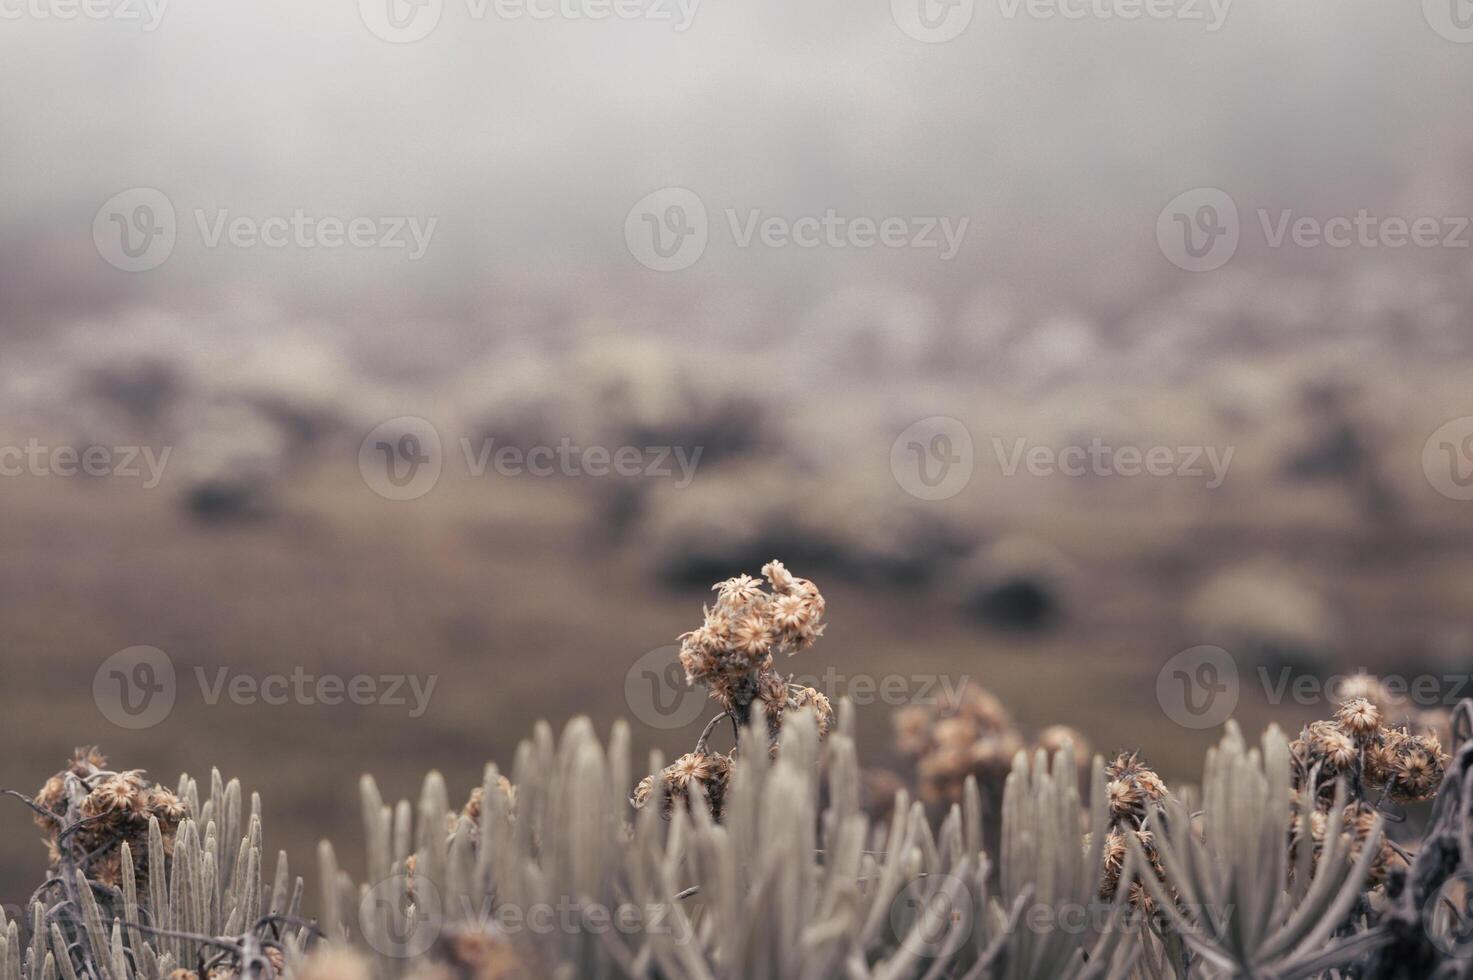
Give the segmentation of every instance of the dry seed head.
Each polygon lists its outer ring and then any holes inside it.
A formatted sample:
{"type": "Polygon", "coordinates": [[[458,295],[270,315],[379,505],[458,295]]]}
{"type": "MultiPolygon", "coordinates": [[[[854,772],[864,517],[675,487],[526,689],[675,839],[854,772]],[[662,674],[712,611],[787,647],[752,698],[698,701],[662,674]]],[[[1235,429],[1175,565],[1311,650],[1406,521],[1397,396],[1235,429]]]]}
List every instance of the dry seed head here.
{"type": "Polygon", "coordinates": [[[937,746],[944,749],[962,749],[972,744],[977,738],[978,733],[975,726],[970,720],[958,717],[944,718],[936,722],[932,730],[931,741],[937,746]]]}
{"type": "Polygon", "coordinates": [[[1343,702],[1336,714],[1336,720],[1340,728],[1349,735],[1357,739],[1364,739],[1379,729],[1381,721],[1381,711],[1367,698],[1353,698],[1343,702]]]}
{"type": "Polygon", "coordinates": [[[1424,737],[1435,741],[1438,754],[1443,754],[1442,746],[1452,741],[1451,727],[1452,714],[1447,708],[1430,708],[1420,712],[1416,720],[1416,730],[1424,737]]]}
{"type": "Polygon", "coordinates": [[[892,717],[892,724],[894,731],[894,746],[901,755],[909,757],[921,756],[931,746],[932,713],[927,706],[916,704],[907,704],[896,711],[892,717]]]}
{"type": "Polygon", "coordinates": [[[503,938],[483,930],[464,926],[454,926],[446,929],[427,954],[430,961],[450,967],[449,978],[469,980],[533,980],[541,971],[534,971],[528,955],[503,938]]]}
{"type": "Polygon", "coordinates": [[[1088,740],[1074,728],[1064,725],[1052,725],[1042,730],[1036,738],[1035,747],[1045,750],[1051,757],[1068,745],[1072,747],[1076,769],[1082,773],[1087,771],[1091,760],[1091,750],[1088,740]]]}
{"type": "Polygon", "coordinates": [[[725,755],[693,752],[682,756],[660,773],[658,777],[645,777],[636,787],[629,802],[637,809],[643,809],[658,792],[662,815],[668,820],[677,804],[688,806],[696,799],[705,799],[713,816],[720,821],[724,808],[724,799],[732,761],[725,755]]]}
{"type": "Polygon", "coordinates": [[[939,704],[939,713],[943,716],[953,716],[972,721],[979,731],[994,733],[1013,729],[1014,725],[1011,716],[1001,701],[992,693],[977,685],[966,684],[959,693],[943,699],[939,704]]]}
{"type": "Polygon", "coordinates": [[[1135,774],[1142,766],[1137,752],[1119,752],[1111,761],[1106,764],[1105,771],[1106,777],[1112,780],[1124,778],[1135,774]]]}
{"type": "Polygon", "coordinates": [[[811,687],[799,687],[794,689],[790,706],[797,709],[811,708],[815,711],[820,738],[824,738],[830,732],[834,718],[834,713],[829,699],[821,692],[811,687]]]}
{"type": "Polygon", "coordinates": [[[1417,802],[1431,799],[1441,782],[1444,770],[1443,762],[1423,745],[1406,745],[1398,753],[1389,782],[1393,798],[1401,802],[1417,802]]]}
{"type": "Polygon", "coordinates": [[[1109,810],[1113,819],[1118,820],[1128,817],[1138,817],[1144,814],[1145,795],[1133,779],[1114,779],[1107,784],[1107,797],[1109,810]]]}
{"type": "MultiPolygon", "coordinates": [[[[780,562],[769,562],[763,569],[774,592],[764,592],[760,580],[744,574],[716,584],[717,599],[714,608],[705,608],[703,626],[679,636],[681,662],[689,684],[701,683],[709,687],[713,699],[743,719],[752,700],[764,694],[763,675],[773,669],[773,653],[793,653],[812,645],[822,633],[823,599],[811,582],[791,575],[780,562]]],[[[770,702],[778,706],[786,700],[786,693],[770,702]]],[[[780,721],[773,722],[773,731],[780,727],[780,721]]]]}

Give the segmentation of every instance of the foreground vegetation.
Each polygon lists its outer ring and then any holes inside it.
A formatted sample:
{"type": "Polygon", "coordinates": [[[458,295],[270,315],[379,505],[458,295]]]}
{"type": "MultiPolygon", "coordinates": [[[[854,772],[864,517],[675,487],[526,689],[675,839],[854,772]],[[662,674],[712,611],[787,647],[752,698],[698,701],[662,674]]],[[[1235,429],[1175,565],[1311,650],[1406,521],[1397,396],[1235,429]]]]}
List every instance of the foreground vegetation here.
{"type": "Polygon", "coordinates": [[[213,773],[207,792],[186,775],[172,791],[83,750],[27,803],[50,846],[50,869],[22,921],[0,922],[0,980],[132,980],[136,977],[477,978],[591,977],[804,978],[1454,977],[1473,976],[1466,917],[1473,870],[1472,702],[1455,712],[1447,736],[1393,723],[1371,688],[1292,739],[1271,727],[1253,747],[1233,723],[1208,755],[1199,789],[1172,789],[1135,753],[1081,760],[1071,738],[996,762],[996,707],[980,692],[938,708],[934,719],[896,719],[919,761],[921,800],[899,787],[887,812],[873,814],[854,743],[854,710],[783,679],[776,659],[810,647],[822,633],[823,597],[775,561],[763,569],[766,583],[744,576],[721,583],[703,626],[681,639],[689,679],[709,687],[721,710],[693,750],[668,767],[657,756],[636,770],[623,723],[602,741],[586,720],[573,720],[559,736],[540,723],[504,773],[494,765],[458,810],[438,773],[427,776],[417,803],[386,804],[370,776],[360,786],[366,845],[364,881],[352,881],[324,842],[310,891],[281,852],[268,875],[258,797],[213,773]],[[1420,843],[1389,842],[1385,825],[1430,798],[1432,810],[1420,843]],[[712,746],[724,720],[734,742],[724,754],[712,746]]]}

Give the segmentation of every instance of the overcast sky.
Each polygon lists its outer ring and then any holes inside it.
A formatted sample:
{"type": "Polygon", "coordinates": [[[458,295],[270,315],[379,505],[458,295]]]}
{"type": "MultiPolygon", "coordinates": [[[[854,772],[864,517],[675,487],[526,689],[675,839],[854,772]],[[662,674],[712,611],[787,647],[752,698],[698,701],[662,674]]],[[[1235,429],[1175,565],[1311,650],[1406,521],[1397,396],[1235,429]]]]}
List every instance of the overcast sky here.
{"type": "MultiPolygon", "coordinates": [[[[1244,250],[1234,261],[1332,269],[1369,258],[1363,250],[1260,255],[1257,208],[1330,216],[1364,209],[1407,216],[1471,213],[1473,48],[1434,31],[1437,3],[1303,2],[1155,0],[1165,18],[1121,19],[1135,0],[1094,0],[1085,17],[1036,16],[1009,0],[979,0],[965,29],[941,44],[910,37],[902,0],[705,0],[646,0],[641,16],[510,18],[469,0],[347,2],[181,0],[150,12],[142,0],[88,0],[94,10],[140,17],[58,20],[74,0],[0,0],[0,335],[32,336],[81,317],[106,319],[153,307],[198,313],[207,331],[212,311],[247,304],[367,337],[411,323],[452,338],[464,331],[535,331],[551,311],[800,301],[840,283],[896,283],[951,303],[988,284],[1098,310],[1191,278],[1162,259],[1155,240],[1158,213],[1177,193],[1205,186],[1228,192],[1242,213],[1244,250]],[[832,209],[841,216],[968,219],[954,257],[932,248],[739,247],[733,231],[755,215],[792,221],[832,209]],[[677,272],[655,272],[635,260],[625,238],[626,216],[641,197],[668,186],[690,189],[708,210],[709,242],[698,263],[677,272]],[[93,221],[111,196],[138,187],[158,189],[177,213],[177,240],[166,262],[146,272],[120,271],[98,254],[93,221]],[[376,237],[401,218],[408,247],[269,247],[208,241],[223,220],[289,218],[300,208],[304,220],[373,218],[376,237]],[[383,38],[389,2],[402,23],[439,16],[425,37],[406,44],[383,38]],[[430,231],[417,258],[408,230],[430,231]]],[[[1423,252],[1408,259],[1466,274],[1468,254],[1423,252]]]]}

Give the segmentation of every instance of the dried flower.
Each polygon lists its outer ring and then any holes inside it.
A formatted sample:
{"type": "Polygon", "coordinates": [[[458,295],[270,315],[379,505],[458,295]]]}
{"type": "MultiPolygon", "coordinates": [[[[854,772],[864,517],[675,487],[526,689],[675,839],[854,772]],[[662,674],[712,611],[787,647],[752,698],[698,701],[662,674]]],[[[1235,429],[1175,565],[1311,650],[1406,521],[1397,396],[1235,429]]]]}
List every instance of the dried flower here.
{"type": "Polygon", "coordinates": [[[126,842],[133,857],[135,879],[146,883],[149,819],[157,819],[167,855],[172,854],[175,832],[186,815],[185,805],[173,792],[147,781],[142,770],[114,772],[106,769],[107,761],[95,748],[78,748],[66,768],[46,780],[34,802],[47,813],[36,815],[35,821],[46,833],[50,869],[60,871],[69,863],[100,883],[115,887],[122,880],[121,847],[126,842]]]}
{"type": "Polygon", "coordinates": [[[743,574],[714,585],[717,596],[716,606],[704,610],[705,620],[701,627],[680,636],[680,659],[689,683],[709,686],[712,698],[745,725],[749,720],[751,703],[759,697],[766,701],[773,734],[781,727],[781,719],[772,717],[789,706],[786,690],[779,696],[772,695],[773,684],[786,683],[775,673],[772,658],[775,653],[791,654],[812,645],[823,632],[824,599],[810,581],[792,576],[780,562],[772,561],[762,568],[773,593],[764,592],[760,580],[743,574]]]}
{"type": "Polygon", "coordinates": [[[1165,800],[1169,794],[1167,786],[1157,773],[1142,762],[1137,752],[1123,752],[1116,755],[1105,767],[1107,782],[1107,802],[1113,823],[1128,820],[1137,825],[1145,818],[1148,808],[1165,800]]]}
{"type": "Polygon", "coordinates": [[[714,818],[720,820],[724,810],[724,799],[731,767],[731,758],[720,754],[692,752],[682,756],[660,773],[658,777],[645,777],[636,787],[631,797],[631,804],[637,809],[643,809],[655,794],[659,792],[662,816],[670,817],[677,803],[689,807],[693,798],[704,797],[714,818]]]}
{"type": "Polygon", "coordinates": [[[1343,702],[1336,715],[1336,722],[1345,733],[1357,739],[1363,739],[1375,732],[1381,725],[1381,712],[1370,700],[1363,698],[1353,698],[1343,702]]]}

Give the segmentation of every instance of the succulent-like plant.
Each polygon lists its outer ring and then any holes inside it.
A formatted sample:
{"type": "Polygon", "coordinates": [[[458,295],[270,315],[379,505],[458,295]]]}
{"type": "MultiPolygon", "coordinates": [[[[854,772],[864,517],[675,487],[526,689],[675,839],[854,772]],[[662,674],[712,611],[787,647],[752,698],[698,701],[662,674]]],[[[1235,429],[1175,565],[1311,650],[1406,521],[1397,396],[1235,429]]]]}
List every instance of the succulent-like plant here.
{"type": "MultiPolygon", "coordinates": [[[[1451,761],[1434,735],[1388,726],[1376,701],[1352,697],[1292,743],[1274,727],[1251,749],[1234,723],[1208,755],[1200,791],[1172,792],[1135,752],[1082,761],[1070,732],[1056,731],[1031,753],[1013,739],[993,830],[979,775],[963,766],[928,803],[898,788],[890,812],[878,819],[864,809],[852,705],[807,695],[779,675],[772,656],[813,642],[823,609],[818,590],[773,562],[763,570],[772,592],[746,576],[723,583],[703,631],[685,640],[692,679],[708,682],[725,711],[673,767],[653,753],[631,806],[630,730],[618,722],[605,742],[587,719],[572,720],[558,737],[542,722],[520,746],[507,776],[494,765],[458,810],[438,772],[427,775],[417,803],[387,804],[370,776],[359,784],[366,840],[365,881],[352,881],[329,842],[320,844],[317,921],[303,921],[303,886],[281,853],[269,887],[262,875],[261,801],[213,772],[207,799],[187,775],[173,792],[82,751],[28,803],[47,836],[51,870],[29,903],[29,923],[0,920],[0,980],[544,980],[1179,980],[1228,978],[1399,980],[1473,978],[1468,903],[1473,887],[1473,702],[1463,702],[1450,721],[1451,761]],[[1380,806],[1422,800],[1439,781],[1427,836],[1414,854],[1384,846],[1380,806]],[[708,748],[713,725],[731,719],[737,744],[723,755],[708,748]]],[[[922,718],[913,755],[976,744],[1009,727],[1001,707],[974,693],[965,724],[922,718]]]]}

